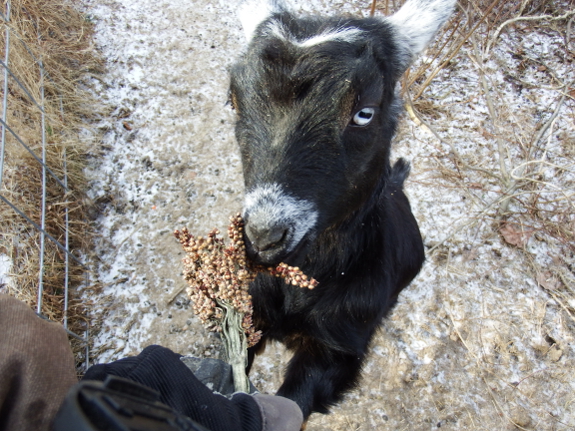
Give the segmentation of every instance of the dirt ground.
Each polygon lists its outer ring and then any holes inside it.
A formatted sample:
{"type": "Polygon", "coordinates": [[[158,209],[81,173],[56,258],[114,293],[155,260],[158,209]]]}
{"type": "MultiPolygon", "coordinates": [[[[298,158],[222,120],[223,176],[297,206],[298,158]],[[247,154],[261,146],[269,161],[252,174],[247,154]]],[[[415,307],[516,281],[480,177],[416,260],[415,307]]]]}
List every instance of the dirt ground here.
{"type": "MultiPolygon", "coordinates": [[[[575,138],[573,44],[570,34],[574,7],[568,2],[548,2],[536,10],[533,2],[524,2],[523,15],[567,16],[562,19],[521,20],[503,27],[497,38],[494,25],[489,34],[469,39],[413,105],[421,119],[404,115],[393,153],[412,161],[412,174],[406,188],[423,235],[428,259],[420,275],[405,291],[374,342],[360,386],[327,415],[312,414],[307,430],[560,430],[575,429],[575,317],[575,258],[571,241],[575,225],[573,194],[575,187],[575,138]]],[[[241,166],[233,135],[234,114],[227,104],[228,69],[245,44],[232,2],[160,0],[84,0],[85,13],[97,25],[96,44],[107,60],[107,74],[92,84],[110,113],[100,119],[97,132],[102,135],[102,148],[95,148],[88,176],[98,232],[93,259],[100,287],[83,293],[86,303],[91,303],[95,362],[105,362],[136,353],[149,344],[160,344],[182,354],[219,357],[222,349],[217,337],[206,332],[192,314],[181,277],[181,249],[171,232],[184,226],[199,236],[218,226],[224,232],[229,216],[240,210],[242,202],[241,166]]],[[[251,379],[262,392],[275,392],[290,354],[274,344],[257,360],[251,379]]],[[[365,3],[315,0],[299,7],[303,12],[368,14],[365,3]]],[[[427,56],[413,70],[432,69],[442,60],[427,56]]]]}

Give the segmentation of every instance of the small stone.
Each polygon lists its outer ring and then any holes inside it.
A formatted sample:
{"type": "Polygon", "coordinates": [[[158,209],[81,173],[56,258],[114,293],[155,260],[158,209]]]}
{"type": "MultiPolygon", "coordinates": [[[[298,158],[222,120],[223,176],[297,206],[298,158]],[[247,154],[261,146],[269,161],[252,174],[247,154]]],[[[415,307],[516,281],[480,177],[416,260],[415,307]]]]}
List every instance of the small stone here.
{"type": "Polygon", "coordinates": [[[517,425],[524,428],[529,426],[531,422],[531,418],[528,413],[525,409],[518,407],[516,407],[511,410],[510,415],[511,420],[517,425]]]}
{"type": "Polygon", "coordinates": [[[549,350],[548,355],[549,359],[553,362],[558,362],[561,358],[563,354],[563,351],[556,345],[549,350]]]}

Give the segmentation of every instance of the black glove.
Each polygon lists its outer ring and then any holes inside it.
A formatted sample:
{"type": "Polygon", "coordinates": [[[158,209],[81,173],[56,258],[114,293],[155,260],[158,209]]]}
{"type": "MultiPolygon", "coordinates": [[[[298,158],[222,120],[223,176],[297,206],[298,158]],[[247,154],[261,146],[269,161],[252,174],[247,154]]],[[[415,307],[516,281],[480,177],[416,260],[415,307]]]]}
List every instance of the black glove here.
{"type": "Polygon", "coordinates": [[[69,391],[51,425],[51,431],[211,431],[183,415],[179,414],[168,406],[158,401],[159,397],[158,392],[130,380],[108,374],[105,381],[85,380],[73,386],[69,391]]]}
{"type": "Polygon", "coordinates": [[[221,361],[213,360],[193,360],[183,358],[190,367],[182,362],[182,356],[160,346],[148,346],[137,357],[128,357],[112,363],[92,366],[82,380],[105,380],[108,375],[122,377],[141,384],[158,392],[160,402],[172,408],[178,413],[192,419],[212,431],[296,431],[300,429],[303,419],[301,411],[293,401],[281,397],[257,394],[253,396],[243,393],[235,393],[229,399],[219,394],[215,394],[196,377],[190,368],[197,372],[204,383],[212,383],[213,389],[224,394],[229,394],[229,366],[221,361]]]}

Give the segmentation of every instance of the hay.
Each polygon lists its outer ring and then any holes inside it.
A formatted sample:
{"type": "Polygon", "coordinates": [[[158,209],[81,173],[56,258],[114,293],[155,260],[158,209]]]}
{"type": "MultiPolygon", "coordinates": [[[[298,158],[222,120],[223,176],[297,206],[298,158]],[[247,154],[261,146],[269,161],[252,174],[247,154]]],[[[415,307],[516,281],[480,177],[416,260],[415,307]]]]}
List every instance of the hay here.
{"type": "MultiPolygon", "coordinates": [[[[63,183],[67,183],[68,191],[48,173],[46,177],[45,231],[64,246],[66,241],[66,216],[69,221],[68,234],[69,248],[76,257],[81,258],[89,248],[90,228],[86,221],[86,202],[83,191],[85,184],[83,169],[89,143],[79,137],[80,132],[95,114],[97,105],[82,84],[87,74],[101,72],[102,63],[92,44],[92,25],[79,10],[77,2],[70,0],[11,0],[8,14],[4,8],[0,52],[5,53],[7,38],[5,30],[9,29],[8,86],[6,123],[12,132],[6,131],[4,168],[0,194],[40,227],[42,220],[42,166],[32,153],[41,159],[43,154],[42,141],[46,141],[45,158],[47,167],[63,183]],[[42,119],[42,106],[46,115],[42,119]]],[[[83,335],[82,306],[74,295],[73,287],[86,282],[86,270],[79,262],[69,257],[69,271],[66,275],[66,253],[46,238],[43,268],[40,268],[40,231],[2,200],[0,204],[0,253],[11,265],[0,291],[17,297],[36,309],[40,273],[44,284],[41,313],[50,319],[62,322],[66,319],[70,329],[83,335]],[[66,318],[64,299],[65,280],[67,276],[72,289],[66,318]]],[[[0,88],[0,98],[4,97],[4,82],[0,88]]]]}
{"type": "MultiPolygon", "coordinates": [[[[459,191],[469,209],[445,236],[428,250],[428,258],[445,271],[446,287],[442,296],[453,332],[451,340],[461,344],[457,355],[468,354],[466,374],[484,385],[482,395],[491,402],[501,419],[514,429],[571,429],[570,412],[573,366],[564,340],[557,341],[552,335],[557,328],[571,334],[575,318],[575,194],[572,122],[575,96],[573,76],[567,65],[561,72],[552,69],[573,63],[573,38],[570,33],[575,16],[572,2],[462,0],[456,14],[424,60],[417,64],[403,83],[409,113],[417,126],[439,141],[430,150],[432,157],[413,171],[412,178],[420,185],[459,191]],[[523,272],[526,284],[547,294],[547,301],[529,309],[517,298],[521,311],[491,312],[495,307],[484,306],[480,316],[456,302],[457,295],[449,285],[472,285],[480,275],[477,245],[497,241],[496,237],[526,263],[523,272]],[[474,121],[461,120],[459,106],[473,106],[479,118],[485,118],[476,130],[474,121]],[[525,36],[539,34],[554,36],[554,44],[530,47],[525,36]],[[463,130],[459,134],[439,125],[436,131],[431,125],[438,114],[446,124],[460,125],[463,130]],[[464,91],[453,95],[454,77],[468,83],[464,91]],[[455,249],[462,247],[469,256],[451,264],[455,249]],[[521,379],[514,380],[514,366],[519,362],[521,379]],[[539,339],[524,328],[539,330],[539,339]]],[[[497,295],[497,286],[486,279],[476,283],[485,287],[477,297],[477,303],[489,303],[488,295],[497,295]]],[[[498,420],[470,415],[469,429],[483,429],[478,424],[498,420]]],[[[461,399],[453,400],[451,414],[460,415],[458,426],[462,427],[461,399]]],[[[463,379],[454,372],[450,378],[463,379]]],[[[490,270],[501,271],[495,264],[490,270]]]]}
{"type": "MultiPolygon", "coordinates": [[[[553,268],[548,268],[557,283],[551,290],[559,288],[567,303],[575,304],[575,281],[571,269],[575,256],[575,195],[573,151],[563,125],[563,131],[557,122],[560,111],[573,106],[575,83],[567,77],[556,73],[541,59],[531,58],[513,34],[553,32],[565,41],[565,62],[573,62],[569,47],[572,43],[571,28],[575,15],[571,2],[551,2],[546,0],[505,2],[488,0],[476,1],[459,1],[457,12],[436,43],[430,48],[427,60],[418,64],[404,79],[403,86],[408,105],[407,111],[417,125],[430,132],[449,148],[449,154],[434,167],[441,173],[433,178],[449,189],[456,184],[472,196],[476,195],[477,185],[481,185],[481,192],[497,190],[495,199],[485,204],[481,219],[488,218],[510,246],[524,247],[532,235],[548,243],[555,251],[553,268]],[[489,122],[481,132],[481,138],[494,141],[496,151],[489,160],[478,160],[471,154],[461,154],[453,140],[443,138],[427,124],[440,112],[444,114],[448,111],[437,94],[429,94],[430,82],[439,75],[449,76],[450,69],[457,68],[457,56],[465,56],[470,59],[481,86],[473,97],[458,104],[484,102],[489,114],[489,122]],[[494,73],[494,64],[498,73],[502,73],[517,91],[543,89],[556,91],[555,97],[544,113],[527,107],[518,115],[502,103],[504,88],[493,88],[489,75],[494,73]],[[498,43],[506,43],[512,59],[519,63],[518,69],[506,58],[502,58],[493,53],[493,47],[498,43]],[[504,234],[511,228],[528,234],[525,242],[515,242],[504,234]],[[564,145],[550,149],[554,133],[558,134],[557,139],[566,141],[564,145]],[[504,42],[500,39],[507,33],[511,33],[504,42]]],[[[533,262],[532,275],[541,287],[548,288],[541,280],[541,263],[533,262]]],[[[476,136],[470,136],[470,141],[480,141],[476,136]]],[[[448,90],[443,98],[450,98],[448,90]]]]}

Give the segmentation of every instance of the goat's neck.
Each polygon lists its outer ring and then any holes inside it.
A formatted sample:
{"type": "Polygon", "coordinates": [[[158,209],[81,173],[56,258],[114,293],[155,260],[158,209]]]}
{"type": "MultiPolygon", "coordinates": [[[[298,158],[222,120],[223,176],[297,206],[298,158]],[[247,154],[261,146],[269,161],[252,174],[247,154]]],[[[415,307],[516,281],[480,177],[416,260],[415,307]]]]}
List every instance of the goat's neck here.
{"type": "Polygon", "coordinates": [[[364,254],[380,247],[377,246],[383,242],[383,225],[386,217],[381,201],[386,188],[388,174],[382,176],[370,195],[360,208],[351,213],[347,218],[325,230],[313,243],[305,265],[313,271],[336,273],[344,272],[354,265],[357,260],[362,259],[364,254]]]}

